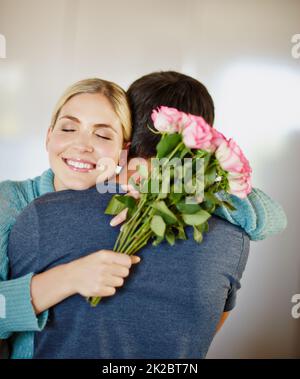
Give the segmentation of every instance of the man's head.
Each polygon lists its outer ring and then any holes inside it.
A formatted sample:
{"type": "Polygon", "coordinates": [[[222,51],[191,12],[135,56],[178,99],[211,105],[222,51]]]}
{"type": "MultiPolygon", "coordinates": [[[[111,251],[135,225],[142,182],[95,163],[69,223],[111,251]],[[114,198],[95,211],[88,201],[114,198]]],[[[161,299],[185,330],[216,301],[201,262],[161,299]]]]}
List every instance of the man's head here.
{"type": "Polygon", "coordinates": [[[159,141],[160,136],[153,133],[148,129],[147,125],[153,127],[151,115],[153,109],[163,105],[176,108],[181,111],[203,117],[209,125],[213,126],[214,118],[214,104],[212,99],[205,86],[195,79],[186,75],[172,71],[162,71],[149,74],[138,79],[132,83],[127,92],[128,97],[132,113],[133,131],[132,140],[129,156],[131,158],[135,157],[150,158],[156,156],[156,146],[159,141]]]}

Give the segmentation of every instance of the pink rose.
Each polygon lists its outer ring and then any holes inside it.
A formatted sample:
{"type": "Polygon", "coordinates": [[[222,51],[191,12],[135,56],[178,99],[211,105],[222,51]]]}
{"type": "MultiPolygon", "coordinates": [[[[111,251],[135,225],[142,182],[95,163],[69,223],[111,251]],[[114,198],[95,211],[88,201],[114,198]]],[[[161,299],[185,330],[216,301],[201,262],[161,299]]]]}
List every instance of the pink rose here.
{"type": "Polygon", "coordinates": [[[239,173],[252,172],[248,161],[240,148],[232,138],[228,140],[224,140],[219,146],[216,151],[216,157],[220,164],[223,169],[229,172],[235,173],[239,173]]]}
{"type": "Polygon", "coordinates": [[[250,193],[252,189],[251,182],[251,176],[252,170],[250,166],[248,161],[240,148],[232,138],[230,140],[222,142],[217,149],[215,153],[220,165],[224,170],[228,172],[228,179],[230,188],[229,192],[241,198],[245,197],[250,193]]]}
{"type": "Polygon", "coordinates": [[[188,147],[192,149],[200,149],[211,152],[212,150],[212,146],[211,142],[213,137],[212,129],[201,116],[188,115],[188,117],[185,121],[184,127],[182,132],[183,140],[184,144],[188,147]]]}
{"type": "Polygon", "coordinates": [[[155,128],[161,132],[174,133],[179,132],[180,130],[181,112],[176,109],[177,108],[172,108],[164,106],[160,106],[157,110],[153,110],[151,117],[154,124],[155,128]]]}
{"type": "Polygon", "coordinates": [[[252,190],[251,178],[250,174],[245,174],[229,173],[228,176],[229,186],[230,188],[228,192],[242,199],[247,197],[247,196],[252,190]]]}
{"type": "Polygon", "coordinates": [[[220,146],[223,141],[226,141],[226,139],[224,135],[216,130],[217,129],[212,128],[211,133],[212,131],[212,137],[211,144],[212,144],[211,148],[212,152],[213,152],[220,146]]]}

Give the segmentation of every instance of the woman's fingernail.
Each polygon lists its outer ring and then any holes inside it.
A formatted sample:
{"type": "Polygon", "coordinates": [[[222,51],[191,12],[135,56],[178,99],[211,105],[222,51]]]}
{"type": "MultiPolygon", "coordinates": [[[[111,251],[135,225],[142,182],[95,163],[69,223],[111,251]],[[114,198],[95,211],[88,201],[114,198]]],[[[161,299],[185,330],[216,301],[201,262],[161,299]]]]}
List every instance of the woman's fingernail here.
{"type": "Polygon", "coordinates": [[[114,219],[113,218],[110,222],[110,226],[115,226],[116,224],[116,220],[114,219]]]}

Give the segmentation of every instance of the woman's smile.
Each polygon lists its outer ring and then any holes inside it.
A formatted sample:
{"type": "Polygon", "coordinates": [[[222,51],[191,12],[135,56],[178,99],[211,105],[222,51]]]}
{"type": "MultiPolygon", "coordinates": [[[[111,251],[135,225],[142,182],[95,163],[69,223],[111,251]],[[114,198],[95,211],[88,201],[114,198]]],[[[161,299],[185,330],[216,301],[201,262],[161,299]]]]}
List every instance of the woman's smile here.
{"type": "Polygon", "coordinates": [[[89,161],[81,159],[66,158],[62,158],[67,167],[73,171],[83,173],[88,173],[96,169],[96,164],[93,163],[89,161]]]}

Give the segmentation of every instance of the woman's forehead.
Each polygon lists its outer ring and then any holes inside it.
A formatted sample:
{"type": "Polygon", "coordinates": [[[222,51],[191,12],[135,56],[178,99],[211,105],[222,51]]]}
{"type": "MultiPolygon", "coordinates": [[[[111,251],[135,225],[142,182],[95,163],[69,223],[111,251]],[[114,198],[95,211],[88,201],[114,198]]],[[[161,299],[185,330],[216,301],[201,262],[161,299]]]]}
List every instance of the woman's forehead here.
{"type": "Polygon", "coordinates": [[[77,119],[81,122],[92,122],[96,124],[119,124],[120,122],[117,115],[108,99],[102,94],[98,94],[82,93],[74,96],[65,103],[61,110],[59,114],[59,118],[66,116],[72,117],[77,119]]]}

